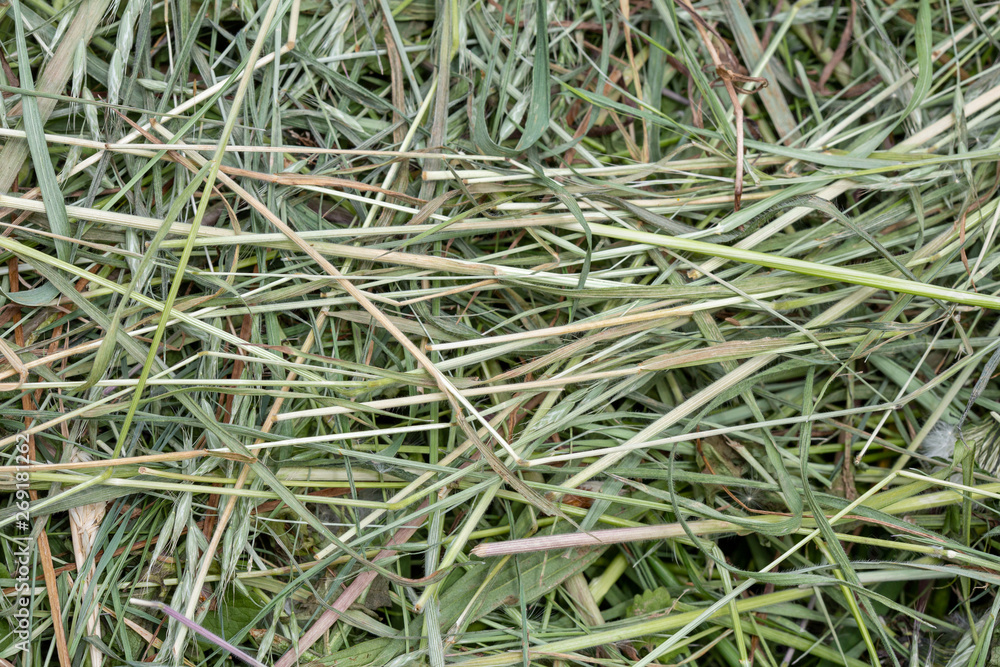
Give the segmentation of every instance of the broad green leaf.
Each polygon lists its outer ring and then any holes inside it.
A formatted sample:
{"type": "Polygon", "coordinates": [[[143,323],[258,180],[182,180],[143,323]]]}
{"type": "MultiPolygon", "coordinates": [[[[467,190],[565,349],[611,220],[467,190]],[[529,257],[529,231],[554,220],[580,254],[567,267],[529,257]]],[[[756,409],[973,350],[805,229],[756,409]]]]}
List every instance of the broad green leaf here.
{"type": "Polygon", "coordinates": [[[532,71],[532,81],[529,106],[521,138],[517,146],[518,152],[523,152],[535,145],[548,128],[550,109],[550,68],[548,48],[547,4],[546,0],[536,0],[535,16],[536,30],[534,52],[534,63],[532,71]]]}
{"type": "MultiPolygon", "coordinates": [[[[65,202],[48,151],[48,146],[44,134],[44,123],[35,97],[30,92],[22,95],[23,124],[35,174],[46,206],[46,214],[52,232],[63,237],[54,240],[57,256],[64,261],[71,261],[73,249],[68,239],[72,237],[72,232],[65,207],[65,202]]],[[[13,0],[15,34],[19,63],[30,63],[26,44],[20,0],[13,0]]],[[[30,67],[20,67],[19,72],[22,88],[33,92],[34,85],[30,67]]]]}
{"type": "Polygon", "coordinates": [[[15,303],[25,306],[32,307],[39,307],[51,303],[59,294],[59,290],[49,282],[44,285],[36,288],[14,292],[6,290],[0,290],[8,298],[15,303]]]}

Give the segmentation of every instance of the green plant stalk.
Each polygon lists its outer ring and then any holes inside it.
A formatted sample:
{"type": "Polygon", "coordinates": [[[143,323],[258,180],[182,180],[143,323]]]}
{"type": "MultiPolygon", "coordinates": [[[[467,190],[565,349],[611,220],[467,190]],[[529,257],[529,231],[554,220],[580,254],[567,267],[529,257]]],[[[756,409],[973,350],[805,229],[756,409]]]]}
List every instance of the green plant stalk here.
{"type": "MultiPolygon", "coordinates": [[[[472,532],[490,506],[501,487],[502,480],[498,477],[483,493],[470,515],[468,520],[464,522],[461,530],[455,541],[451,543],[441,559],[440,568],[447,568],[454,564],[459,555],[463,551],[472,532]]],[[[430,602],[432,603],[438,592],[439,584],[434,583],[427,587],[413,606],[418,613],[430,602]]]]}
{"type": "MultiPolygon", "coordinates": [[[[740,611],[736,598],[731,597],[728,608],[735,635],[740,664],[744,667],[750,667],[751,662],[748,653],[742,624],[740,620],[740,611]]],[[[733,588],[731,573],[727,569],[719,567],[718,572],[723,584],[723,590],[728,595],[732,594],[733,588]]],[[[715,556],[725,563],[725,557],[717,543],[709,542],[707,546],[712,550],[715,556]]]]}
{"type": "MultiPolygon", "coordinates": [[[[683,627],[704,614],[700,609],[686,612],[675,612],[665,616],[620,627],[549,643],[536,649],[529,649],[529,657],[541,660],[550,655],[570,653],[643,636],[669,632],[683,627]]],[[[737,600],[736,607],[739,614],[752,612],[771,605],[792,602],[810,597],[814,594],[812,588],[786,590],[737,600]]],[[[504,667],[508,665],[521,664],[522,656],[521,650],[462,661],[453,664],[463,667],[504,667]]],[[[867,663],[857,660],[849,659],[848,667],[866,667],[867,663]]],[[[807,649],[812,643],[803,639],[796,643],[798,648],[807,649]]],[[[838,661],[839,657],[833,650],[826,649],[830,654],[821,657],[838,661]]],[[[727,615],[727,611],[719,609],[707,617],[712,618],[727,615]]],[[[790,633],[779,633],[791,637],[790,633]]]]}
{"type": "Polygon", "coordinates": [[[592,596],[598,605],[604,598],[618,580],[627,570],[629,566],[629,561],[623,553],[618,553],[609,565],[602,571],[600,575],[591,580],[588,585],[592,596]]]}
{"type": "MultiPolygon", "coordinates": [[[[980,294],[923,283],[890,276],[877,275],[844,267],[832,267],[817,263],[700,241],[625,229],[597,223],[589,223],[592,233],[611,238],[696,253],[749,264],[842,282],[978,307],[1000,310],[1000,297],[980,294]]],[[[562,227],[582,232],[584,228],[576,223],[565,223],[562,227]]]]}
{"type": "MultiPolygon", "coordinates": [[[[881,667],[878,651],[872,638],[854,593],[847,585],[840,585],[841,592],[847,602],[848,608],[859,630],[870,657],[874,665],[881,667]]],[[[821,538],[817,538],[814,543],[829,563],[836,564],[835,559],[821,538]]],[[[840,568],[833,568],[833,574],[836,579],[846,584],[846,580],[840,568]]]]}

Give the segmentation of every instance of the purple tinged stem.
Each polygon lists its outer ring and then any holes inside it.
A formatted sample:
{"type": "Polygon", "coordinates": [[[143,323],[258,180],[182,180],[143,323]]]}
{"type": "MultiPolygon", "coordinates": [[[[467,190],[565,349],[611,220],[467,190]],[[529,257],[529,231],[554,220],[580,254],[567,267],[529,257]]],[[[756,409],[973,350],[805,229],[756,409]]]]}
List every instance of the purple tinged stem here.
{"type": "Polygon", "coordinates": [[[253,667],[267,667],[245,652],[202,626],[187,618],[182,614],[168,605],[158,601],[142,600],[133,598],[129,601],[136,606],[155,608],[160,610],[170,617],[202,637],[253,667]]]}

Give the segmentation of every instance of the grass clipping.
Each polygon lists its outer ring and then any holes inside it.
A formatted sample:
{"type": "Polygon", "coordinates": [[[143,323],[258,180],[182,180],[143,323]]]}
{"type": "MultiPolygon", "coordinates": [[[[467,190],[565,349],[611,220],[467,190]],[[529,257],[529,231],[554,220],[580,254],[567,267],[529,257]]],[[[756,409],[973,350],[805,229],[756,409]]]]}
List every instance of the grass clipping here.
{"type": "Polygon", "coordinates": [[[763,2],[662,0],[590,4],[405,0],[258,3],[12,2],[0,5],[0,439],[8,634],[0,633],[0,660],[34,665],[204,664],[224,658],[251,665],[727,665],[997,665],[1000,496],[1000,306],[998,6],[912,0],[763,2]],[[18,641],[19,619],[30,618],[30,642],[18,641]]]}

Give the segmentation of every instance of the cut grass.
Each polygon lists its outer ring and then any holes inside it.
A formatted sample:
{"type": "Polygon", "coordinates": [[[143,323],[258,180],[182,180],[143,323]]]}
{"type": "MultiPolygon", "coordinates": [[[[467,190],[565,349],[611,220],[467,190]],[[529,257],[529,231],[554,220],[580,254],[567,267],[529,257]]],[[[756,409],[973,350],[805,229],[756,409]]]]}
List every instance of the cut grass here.
{"type": "Polygon", "coordinates": [[[419,0],[180,3],[14,0],[0,6],[0,306],[0,472],[10,499],[1,513],[6,618],[29,608],[32,634],[25,653],[14,632],[0,633],[0,659],[24,665],[203,664],[470,665],[996,665],[1000,396],[994,378],[1000,357],[998,8],[933,0],[571,3],[419,0]],[[23,471],[22,449],[36,464],[30,475],[31,596],[17,596],[23,471]]]}

